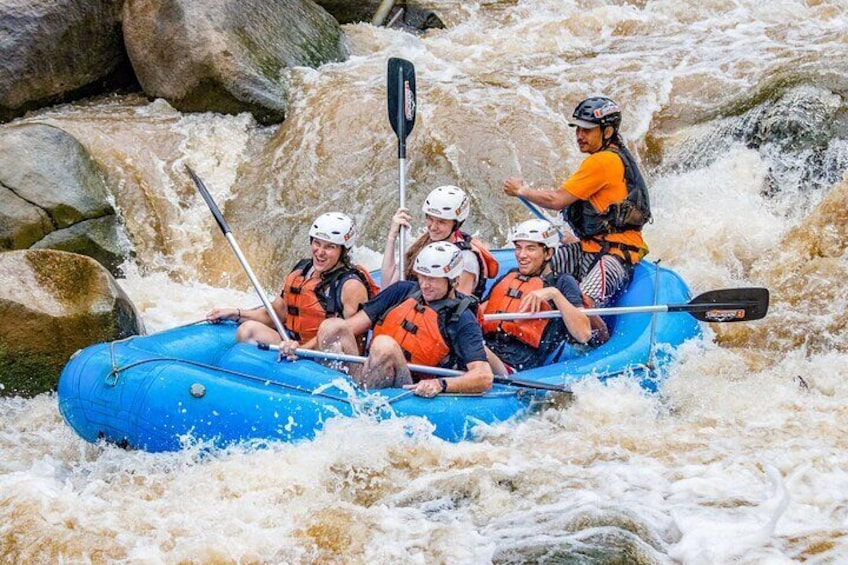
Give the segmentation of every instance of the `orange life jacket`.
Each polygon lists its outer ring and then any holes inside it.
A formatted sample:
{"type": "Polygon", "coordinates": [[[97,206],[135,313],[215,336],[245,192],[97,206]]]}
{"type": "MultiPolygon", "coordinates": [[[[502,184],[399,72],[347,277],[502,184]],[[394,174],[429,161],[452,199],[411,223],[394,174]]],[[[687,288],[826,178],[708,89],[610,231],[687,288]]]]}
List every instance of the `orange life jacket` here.
{"type": "Polygon", "coordinates": [[[379,292],[379,287],[367,271],[359,265],[349,267],[344,265],[320,277],[306,277],[312,267],[312,262],[309,258],[298,262],[286,278],[282,293],[286,306],[285,326],[294,339],[300,342],[308,341],[317,335],[318,326],[327,318],[342,317],[344,308],[341,297],[343,284],[352,277],[358,278],[365,286],[369,299],[379,292]]]}
{"type": "Polygon", "coordinates": [[[451,350],[448,342],[449,326],[457,320],[462,312],[476,303],[476,299],[464,295],[460,298],[440,300],[436,309],[425,303],[419,290],[413,293],[402,302],[385,313],[376,323],[373,330],[374,336],[385,335],[393,338],[400,346],[408,363],[437,367],[451,357],[451,350]]]}
{"type": "MultiPolygon", "coordinates": [[[[548,277],[522,275],[514,268],[498,281],[492,288],[485,306],[485,314],[504,313],[518,313],[522,297],[528,293],[552,285],[548,277]]],[[[545,330],[552,319],[548,318],[541,318],[529,320],[484,321],[483,326],[484,337],[499,331],[505,333],[534,348],[539,348],[545,330]]],[[[540,309],[544,311],[553,309],[548,302],[544,302],[540,309]]]]}
{"type": "Polygon", "coordinates": [[[487,280],[495,278],[498,274],[499,270],[499,263],[482,242],[475,238],[464,232],[459,232],[460,236],[454,244],[462,250],[471,250],[477,258],[480,269],[480,273],[473,294],[479,298],[483,296],[487,280]]]}

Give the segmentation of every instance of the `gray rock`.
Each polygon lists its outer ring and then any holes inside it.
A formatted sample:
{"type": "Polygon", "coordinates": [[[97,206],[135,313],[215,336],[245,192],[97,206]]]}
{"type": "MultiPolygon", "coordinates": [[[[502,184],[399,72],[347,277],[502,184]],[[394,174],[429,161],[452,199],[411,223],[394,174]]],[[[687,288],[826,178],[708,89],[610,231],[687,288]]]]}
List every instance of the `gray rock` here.
{"type": "Polygon", "coordinates": [[[144,332],[140,316],[131,301],[109,273],[93,259],[72,253],[43,249],[0,253],[0,396],[32,396],[55,388],[62,368],[74,352],[90,344],[124,338],[144,332]]]}
{"type": "Polygon", "coordinates": [[[88,255],[102,263],[114,276],[121,274],[119,268],[125,258],[118,229],[118,220],[107,198],[107,190],[99,169],[84,147],[71,135],[58,128],[39,124],[11,125],[0,129],[0,251],[31,247],[56,249],[88,255]]]}
{"type": "Polygon", "coordinates": [[[30,247],[34,249],[46,248],[70,252],[91,257],[107,268],[112,275],[117,277],[123,275],[120,267],[126,258],[120,242],[119,228],[116,216],[111,215],[101,218],[82,221],[70,227],[52,232],[30,247]]]}
{"type": "Polygon", "coordinates": [[[19,116],[31,109],[69,100],[134,82],[122,40],[120,22],[122,0],[3,0],[0,4],[0,102],[0,122],[19,116]]]}
{"type": "Polygon", "coordinates": [[[64,228],[82,220],[105,216],[114,212],[107,200],[107,192],[104,182],[96,165],[82,145],[72,136],[57,128],[36,123],[0,129],[0,184],[24,201],[43,210],[47,214],[55,228],[64,228]]]}
{"type": "Polygon", "coordinates": [[[275,123],[284,119],[288,104],[286,68],[296,66],[316,67],[327,62],[345,60],[347,51],[339,25],[329,14],[310,0],[209,0],[202,2],[187,0],[127,0],[124,9],[124,37],[128,53],[139,81],[147,95],[164,98],[181,111],[212,111],[224,113],[251,112],[261,123],[275,123]]]}

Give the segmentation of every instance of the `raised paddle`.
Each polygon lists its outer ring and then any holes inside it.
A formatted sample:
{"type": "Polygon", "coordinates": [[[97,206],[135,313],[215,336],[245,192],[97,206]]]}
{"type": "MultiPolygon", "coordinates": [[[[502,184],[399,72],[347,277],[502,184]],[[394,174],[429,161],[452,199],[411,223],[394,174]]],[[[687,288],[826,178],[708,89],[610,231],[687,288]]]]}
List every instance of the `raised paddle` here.
{"type": "MultiPolygon", "coordinates": [[[[518,200],[529,209],[529,211],[539,219],[551,222],[552,226],[554,224],[547,215],[546,215],[540,210],[535,205],[525,198],[518,196],[518,200]]],[[[554,226],[560,238],[562,238],[563,235],[561,231],[558,227],[554,226]]]]}
{"type": "MultiPolygon", "coordinates": [[[[412,62],[399,58],[389,58],[387,68],[387,85],[388,115],[391,126],[398,139],[399,199],[401,208],[406,208],[406,139],[413,129],[416,115],[416,99],[415,70],[412,62]]],[[[405,267],[405,250],[406,230],[402,227],[399,232],[399,247],[398,260],[399,280],[403,280],[405,267]]]]}
{"type": "MultiPolygon", "coordinates": [[[[349,362],[363,364],[367,361],[367,357],[341,353],[325,352],[298,348],[294,352],[297,356],[312,359],[321,359],[331,361],[349,362]]],[[[525,381],[506,377],[494,376],[494,383],[526,388],[572,394],[571,390],[562,386],[533,381],[525,381]]],[[[464,371],[414,364],[407,364],[410,371],[444,377],[454,377],[463,375],[464,371]]],[[[272,350],[279,351],[280,346],[271,344],[259,343],[258,348],[265,350],[272,350]]]]}
{"type": "MultiPolygon", "coordinates": [[[[700,321],[721,323],[753,321],[763,318],[767,313],[769,302],[769,291],[765,288],[745,288],[723,289],[706,292],[697,296],[685,304],[579,309],[587,315],[613,315],[647,313],[686,312],[700,321]]],[[[554,318],[562,316],[558,310],[536,312],[485,314],[485,321],[510,320],[523,320],[545,318],[554,318]]]]}
{"type": "Polygon", "coordinates": [[[286,340],[290,339],[288,334],[284,328],[275,311],[268,300],[251,268],[247,262],[220,211],[203,182],[187,164],[186,168],[194,183],[213,215],[222,232],[234,251],[238,260],[245,271],[256,292],[273,322],[278,333],[286,340]]]}

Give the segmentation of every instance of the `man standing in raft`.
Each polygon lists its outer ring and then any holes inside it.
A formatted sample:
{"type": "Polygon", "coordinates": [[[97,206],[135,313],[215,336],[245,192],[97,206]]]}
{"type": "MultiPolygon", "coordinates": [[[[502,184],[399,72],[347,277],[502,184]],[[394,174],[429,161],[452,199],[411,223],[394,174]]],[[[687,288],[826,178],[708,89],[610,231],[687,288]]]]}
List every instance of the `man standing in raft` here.
{"type": "Polygon", "coordinates": [[[642,227],[652,219],[646,184],[631,153],[626,149],[619,133],[621,114],[619,106],[610,98],[594,97],[582,101],[573,112],[569,125],[576,128],[576,138],[580,152],[588,154],[576,172],[563,182],[559,189],[533,191],[519,178],[508,178],[502,186],[505,194],[524,198],[545,208],[561,211],[579,240],[560,247],[552,262],[554,272],[571,274],[580,282],[581,290],[589,299],[589,307],[605,307],[631,280],[634,265],[649,252],[641,234],[642,227]]]}
{"type": "MultiPolygon", "coordinates": [[[[313,348],[317,342],[316,338],[319,325],[326,319],[336,317],[347,318],[353,316],[364,302],[375,295],[379,290],[367,270],[360,266],[351,264],[349,254],[355,242],[356,232],[352,219],[345,214],[334,212],[322,214],[314,221],[309,231],[311,258],[299,261],[288,275],[281,293],[273,302],[272,306],[292,340],[290,344],[294,347],[313,348]]],[[[208,313],[206,319],[214,324],[226,319],[240,323],[237,333],[237,342],[278,344],[283,340],[276,330],[269,314],[264,308],[250,309],[216,307],[208,313]]]]}
{"type": "Polygon", "coordinates": [[[577,308],[584,306],[577,281],[569,274],[553,275],[549,263],[559,245],[559,236],[552,223],[541,219],[530,219],[514,227],[509,239],[514,243],[517,268],[510,271],[495,283],[481,306],[485,314],[547,311],[554,309],[559,310],[560,318],[544,318],[516,321],[486,321],[483,325],[484,338],[488,347],[495,356],[488,357],[495,374],[506,374],[542,366],[562,341],[585,344],[593,337],[589,317],[577,308]]]}
{"type": "MultiPolygon", "coordinates": [[[[481,330],[474,311],[476,300],[455,290],[463,270],[462,251],[452,243],[437,242],[426,245],[416,256],[413,269],[418,281],[399,281],[386,288],[375,298],[364,304],[361,311],[347,319],[327,319],[318,330],[318,346],[319,350],[357,354],[357,338],[374,329],[367,363],[352,366],[349,373],[359,385],[370,389],[403,386],[419,396],[431,398],[441,393],[478,393],[487,391],[492,386],[493,374],[485,353],[481,330]],[[462,370],[464,374],[451,378],[436,378],[432,375],[411,373],[406,363],[462,370]]],[[[281,354],[292,354],[294,349],[283,343],[281,354]]]]}

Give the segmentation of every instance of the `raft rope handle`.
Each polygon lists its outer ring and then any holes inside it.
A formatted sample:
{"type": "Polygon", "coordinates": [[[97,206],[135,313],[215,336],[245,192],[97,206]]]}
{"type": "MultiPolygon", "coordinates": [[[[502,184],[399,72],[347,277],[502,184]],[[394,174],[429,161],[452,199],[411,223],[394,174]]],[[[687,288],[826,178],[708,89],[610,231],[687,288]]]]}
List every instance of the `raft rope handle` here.
{"type": "MultiPolygon", "coordinates": [[[[142,336],[136,335],[132,335],[125,338],[109,342],[110,356],[110,361],[112,368],[112,370],[110,374],[106,376],[104,380],[107,386],[113,387],[117,385],[118,381],[118,373],[124,368],[119,368],[115,361],[115,353],[114,348],[116,344],[128,342],[142,336]]],[[[210,323],[204,319],[173,327],[168,329],[167,331],[176,330],[196,325],[210,323]]]]}
{"type": "MultiPolygon", "coordinates": [[[[327,393],[309,389],[267,378],[263,378],[253,375],[219,367],[200,362],[169,357],[153,357],[133,362],[119,368],[115,362],[114,353],[114,344],[130,340],[138,336],[132,336],[128,338],[110,343],[110,359],[112,366],[112,371],[105,379],[107,386],[115,386],[118,381],[118,373],[147,363],[158,362],[175,362],[206,369],[210,369],[222,373],[237,376],[245,379],[263,383],[276,385],[282,388],[288,389],[341,402],[346,402],[353,407],[353,403],[350,398],[340,398],[327,393]]],[[[520,391],[503,391],[501,392],[486,392],[485,397],[517,396],[520,391]]],[[[409,391],[390,398],[384,397],[386,403],[391,404],[408,397],[414,393],[409,391]]],[[[484,396],[480,394],[467,394],[452,393],[444,395],[461,397],[470,396],[484,396]]]]}
{"type": "MultiPolygon", "coordinates": [[[[223,374],[227,374],[262,383],[276,385],[282,388],[288,389],[316,396],[324,397],[333,400],[352,404],[350,399],[337,397],[323,392],[319,392],[294,385],[267,378],[262,378],[252,375],[200,362],[170,357],[153,357],[133,362],[121,367],[117,367],[113,364],[114,383],[117,383],[117,373],[125,371],[147,363],[164,362],[175,362],[200,368],[213,370],[223,374]]],[[[110,382],[111,373],[106,379],[108,385],[110,382]]]]}

